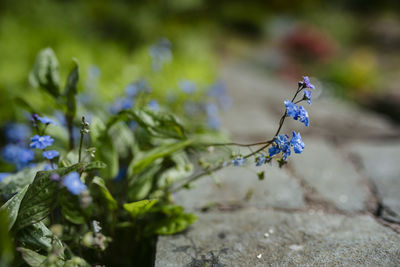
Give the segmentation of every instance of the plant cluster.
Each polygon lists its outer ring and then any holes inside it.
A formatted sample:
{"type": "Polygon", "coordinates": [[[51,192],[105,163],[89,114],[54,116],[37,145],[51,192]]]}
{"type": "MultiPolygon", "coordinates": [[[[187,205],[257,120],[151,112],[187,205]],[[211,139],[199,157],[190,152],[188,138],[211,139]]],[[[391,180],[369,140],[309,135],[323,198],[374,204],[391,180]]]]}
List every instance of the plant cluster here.
{"type": "MultiPolygon", "coordinates": [[[[269,140],[252,144],[224,143],[217,130],[219,126],[218,107],[226,107],[232,103],[221,83],[215,84],[205,97],[216,101],[193,102],[190,97],[196,93],[196,84],[184,79],[179,84],[180,89],[188,96],[183,109],[189,118],[200,117],[205,121],[197,124],[171,114],[168,110],[151,97],[151,89],[145,81],[141,80],[129,85],[124,96],[116,100],[108,110],[103,110],[97,114],[79,114],[78,94],[79,64],[75,59],[62,91],[57,59],[52,49],[45,49],[39,53],[30,77],[31,83],[51,96],[62,115],[57,121],[35,111],[30,103],[22,103],[25,110],[29,112],[31,127],[25,124],[11,124],[4,133],[9,143],[2,150],[3,160],[14,166],[14,170],[0,175],[0,195],[4,202],[0,210],[0,264],[27,264],[31,266],[50,266],[133,265],[148,261],[157,235],[168,235],[183,231],[196,220],[196,215],[184,212],[182,207],[173,203],[172,193],[189,187],[197,179],[228,166],[242,166],[252,157],[256,166],[270,163],[274,157],[283,166],[292,150],[296,153],[301,153],[305,146],[299,133],[293,132],[292,137],[280,133],[285,120],[288,116],[309,126],[309,118],[306,109],[298,104],[303,101],[310,103],[312,85],[307,77],[303,77],[293,98],[284,102],[286,108],[274,137],[269,140]],[[204,152],[214,151],[218,147],[228,147],[232,146],[259,147],[254,151],[246,155],[231,154],[210,162],[203,159],[204,152]]],[[[168,43],[164,40],[157,46],[153,46],[150,51],[153,61],[153,67],[157,72],[171,57],[168,43]]],[[[173,95],[170,100],[176,105],[177,101],[173,95]]]]}

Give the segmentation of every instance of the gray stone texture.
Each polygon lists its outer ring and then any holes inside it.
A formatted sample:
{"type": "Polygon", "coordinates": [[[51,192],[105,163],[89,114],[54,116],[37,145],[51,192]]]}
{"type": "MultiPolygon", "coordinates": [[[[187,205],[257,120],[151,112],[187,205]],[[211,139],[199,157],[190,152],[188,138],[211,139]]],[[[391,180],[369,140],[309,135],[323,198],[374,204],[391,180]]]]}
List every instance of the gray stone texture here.
{"type": "Polygon", "coordinates": [[[295,213],[250,209],[232,213],[213,213],[201,214],[198,221],[190,230],[183,234],[170,237],[160,237],[157,246],[157,257],[155,267],[182,266],[342,266],[400,266],[400,237],[390,230],[382,226],[369,216],[359,216],[349,217],[340,215],[295,213]]]}

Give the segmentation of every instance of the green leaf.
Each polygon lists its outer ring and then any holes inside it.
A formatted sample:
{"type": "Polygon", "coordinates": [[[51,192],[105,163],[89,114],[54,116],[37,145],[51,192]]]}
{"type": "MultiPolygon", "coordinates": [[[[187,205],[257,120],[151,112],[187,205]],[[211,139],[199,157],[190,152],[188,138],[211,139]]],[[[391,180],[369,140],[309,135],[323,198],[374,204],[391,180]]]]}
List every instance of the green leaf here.
{"type": "Polygon", "coordinates": [[[86,166],[86,163],[79,163],[66,168],[61,168],[49,171],[41,171],[37,173],[32,184],[30,184],[21,202],[16,222],[14,226],[19,229],[38,222],[44,219],[50,213],[50,209],[54,202],[57,195],[55,194],[58,184],[51,180],[50,176],[53,174],[57,174],[61,177],[71,172],[81,170],[86,166]]]}
{"type": "Polygon", "coordinates": [[[47,257],[40,254],[32,250],[25,248],[22,247],[18,247],[17,250],[18,251],[21,253],[22,257],[26,263],[30,266],[34,267],[38,267],[43,266],[47,259],[47,257]]]}
{"type": "Polygon", "coordinates": [[[42,249],[48,251],[52,246],[52,241],[58,248],[62,248],[63,246],[62,242],[47,228],[43,222],[38,223],[34,224],[24,228],[17,233],[17,238],[18,242],[23,244],[33,249],[38,249],[36,250],[42,249]]]}
{"type": "Polygon", "coordinates": [[[90,125],[90,136],[94,147],[102,148],[96,151],[96,158],[105,163],[108,166],[102,172],[103,176],[109,178],[115,177],[119,170],[119,164],[118,160],[119,160],[118,154],[114,146],[112,141],[112,137],[110,136],[106,127],[102,121],[96,117],[94,117],[90,125]]]}
{"type": "Polygon", "coordinates": [[[107,124],[107,129],[119,121],[133,120],[137,122],[147,133],[153,136],[165,138],[166,137],[178,139],[182,139],[185,138],[184,129],[182,125],[174,115],[167,113],[162,112],[158,112],[146,107],[142,108],[133,108],[130,110],[121,111],[118,115],[112,117],[107,124]]]}
{"type": "Polygon", "coordinates": [[[178,142],[163,145],[137,155],[134,159],[130,164],[128,168],[128,177],[138,173],[147,167],[154,162],[157,158],[162,158],[169,155],[190,145],[193,142],[190,140],[186,140],[178,142]]]}
{"type": "Polygon", "coordinates": [[[152,212],[161,212],[164,216],[153,225],[148,225],[147,231],[153,232],[162,235],[169,235],[174,234],[180,232],[184,230],[198,219],[194,214],[187,213],[183,213],[183,209],[181,206],[173,205],[163,205],[157,207],[152,210],[152,212]]]}
{"type": "Polygon", "coordinates": [[[107,188],[103,179],[97,176],[93,178],[92,182],[99,190],[104,199],[107,201],[108,206],[110,210],[116,210],[118,207],[116,200],[113,197],[107,188]]]}
{"type": "Polygon", "coordinates": [[[58,70],[59,64],[54,52],[51,48],[46,48],[39,52],[37,57],[32,71],[30,75],[30,81],[32,85],[36,87],[40,87],[44,89],[53,96],[57,98],[60,94],[59,89],[59,74],[58,70]]]}
{"type": "Polygon", "coordinates": [[[75,97],[77,93],[77,87],[79,79],[79,65],[77,60],[73,58],[73,66],[67,78],[67,79],[65,87],[64,96],[66,97],[67,113],[68,117],[73,118],[75,117],[76,111],[76,101],[75,97]]]}
{"type": "Polygon", "coordinates": [[[21,191],[16,194],[3,205],[0,209],[0,211],[5,211],[8,216],[8,230],[10,230],[13,226],[18,217],[18,213],[22,200],[26,193],[28,189],[28,185],[26,185],[21,191]]]}
{"type": "Polygon", "coordinates": [[[4,211],[0,209],[0,266],[5,266],[3,267],[11,266],[14,256],[14,250],[11,238],[10,238],[8,230],[9,223],[8,220],[8,216],[5,211],[4,211]]]}
{"type": "Polygon", "coordinates": [[[99,169],[103,169],[107,167],[108,166],[104,163],[100,161],[94,161],[90,162],[86,165],[84,170],[87,172],[88,171],[99,169]]]}
{"type": "Polygon", "coordinates": [[[75,224],[84,224],[85,222],[85,217],[84,212],[80,206],[79,200],[76,196],[69,194],[61,194],[60,199],[61,211],[64,218],[65,218],[69,221],[75,224]]]}
{"type": "Polygon", "coordinates": [[[180,152],[182,153],[176,153],[171,156],[171,159],[174,163],[176,165],[166,170],[162,173],[158,179],[157,184],[158,188],[163,188],[183,178],[187,177],[191,175],[193,171],[193,166],[184,152],[180,152]]]}
{"type": "Polygon", "coordinates": [[[156,160],[153,164],[146,168],[138,174],[132,177],[130,177],[128,185],[128,198],[130,201],[135,200],[140,200],[146,198],[150,192],[153,186],[154,180],[158,171],[162,168],[162,158],[156,160]]]}
{"type": "Polygon", "coordinates": [[[131,203],[127,203],[123,205],[124,209],[129,212],[130,215],[134,218],[135,218],[140,215],[147,213],[157,202],[156,198],[151,200],[143,200],[131,203]]]}
{"type": "Polygon", "coordinates": [[[58,166],[59,168],[68,167],[78,162],[78,151],[76,150],[71,150],[73,151],[69,151],[67,154],[61,155],[59,161],[58,166]]]}
{"type": "Polygon", "coordinates": [[[46,164],[42,163],[33,167],[29,167],[25,168],[18,172],[14,174],[12,174],[3,179],[2,183],[0,185],[0,194],[5,195],[10,195],[23,189],[24,187],[32,182],[37,172],[43,170],[46,164]]]}

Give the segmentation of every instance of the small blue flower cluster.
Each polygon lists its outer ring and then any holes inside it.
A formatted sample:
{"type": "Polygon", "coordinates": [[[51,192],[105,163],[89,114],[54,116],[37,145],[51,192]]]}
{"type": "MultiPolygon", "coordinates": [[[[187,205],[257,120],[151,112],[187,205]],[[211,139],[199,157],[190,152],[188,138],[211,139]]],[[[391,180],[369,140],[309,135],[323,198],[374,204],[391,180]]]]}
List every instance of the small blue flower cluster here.
{"type": "Polygon", "coordinates": [[[238,156],[235,158],[231,160],[233,161],[231,161],[234,166],[243,166],[245,164],[246,160],[243,156],[238,156]]]}
{"type": "Polygon", "coordinates": [[[34,158],[34,152],[27,147],[27,141],[30,135],[31,135],[31,131],[29,127],[23,124],[16,123],[8,125],[5,131],[5,136],[8,143],[2,150],[1,154],[3,159],[7,162],[12,164],[19,170],[27,166],[34,158]]]}
{"type": "MultiPolygon", "coordinates": [[[[291,140],[289,140],[289,136],[287,135],[280,134],[274,138],[273,146],[269,148],[268,152],[270,158],[279,153],[283,153],[282,159],[286,161],[288,156],[291,154],[291,147],[293,147],[294,152],[298,154],[304,150],[305,146],[300,134],[293,131],[291,140]]],[[[299,106],[289,100],[285,100],[284,103],[286,108],[286,112],[287,116],[291,117],[295,120],[298,120],[308,127],[309,125],[309,118],[308,113],[303,106],[299,106]]],[[[309,77],[303,75],[303,81],[299,83],[299,87],[298,92],[304,89],[303,96],[303,100],[307,100],[308,104],[311,104],[311,91],[306,89],[315,89],[315,87],[310,81],[309,77]]]]}
{"type": "Polygon", "coordinates": [[[172,58],[172,53],[171,49],[172,47],[171,43],[168,39],[164,38],[163,38],[149,48],[149,53],[152,60],[152,67],[154,71],[160,71],[165,63],[171,62],[172,58]]]}
{"type": "Polygon", "coordinates": [[[286,160],[287,158],[291,153],[291,146],[295,147],[294,148],[294,152],[298,154],[302,152],[305,146],[304,142],[302,141],[300,133],[297,133],[293,131],[293,135],[291,140],[289,140],[289,136],[287,135],[279,134],[274,140],[274,145],[268,150],[269,154],[269,157],[271,157],[282,152],[283,154],[283,160],[286,160]]]}
{"type": "MultiPolygon", "coordinates": [[[[47,147],[53,145],[54,141],[54,139],[48,135],[35,135],[30,139],[31,141],[30,146],[31,148],[44,150],[42,154],[43,157],[49,160],[50,160],[58,156],[59,156],[59,152],[55,150],[45,150],[47,147]]],[[[40,122],[46,125],[52,124],[55,125],[57,124],[52,120],[46,117],[41,117],[34,113],[33,118],[35,123],[40,122]]]]}

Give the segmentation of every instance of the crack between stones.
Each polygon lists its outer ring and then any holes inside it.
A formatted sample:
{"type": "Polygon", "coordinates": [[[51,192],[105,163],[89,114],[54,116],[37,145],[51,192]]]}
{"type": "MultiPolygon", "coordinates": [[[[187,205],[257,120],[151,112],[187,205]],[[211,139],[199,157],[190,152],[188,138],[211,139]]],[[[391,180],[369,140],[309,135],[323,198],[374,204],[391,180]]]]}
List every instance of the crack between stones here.
{"type": "Polygon", "coordinates": [[[362,188],[366,191],[367,195],[366,200],[366,213],[373,217],[378,223],[385,227],[389,228],[400,235],[400,223],[389,219],[383,216],[384,212],[394,213],[390,208],[384,205],[380,196],[379,195],[378,190],[375,184],[368,176],[365,172],[362,164],[361,159],[357,154],[353,153],[348,153],[344,148],[343,143],[337,143],[336,146],[339,153],[349,161],[351,165],[358,174],[362,179],[362,188]]]}

